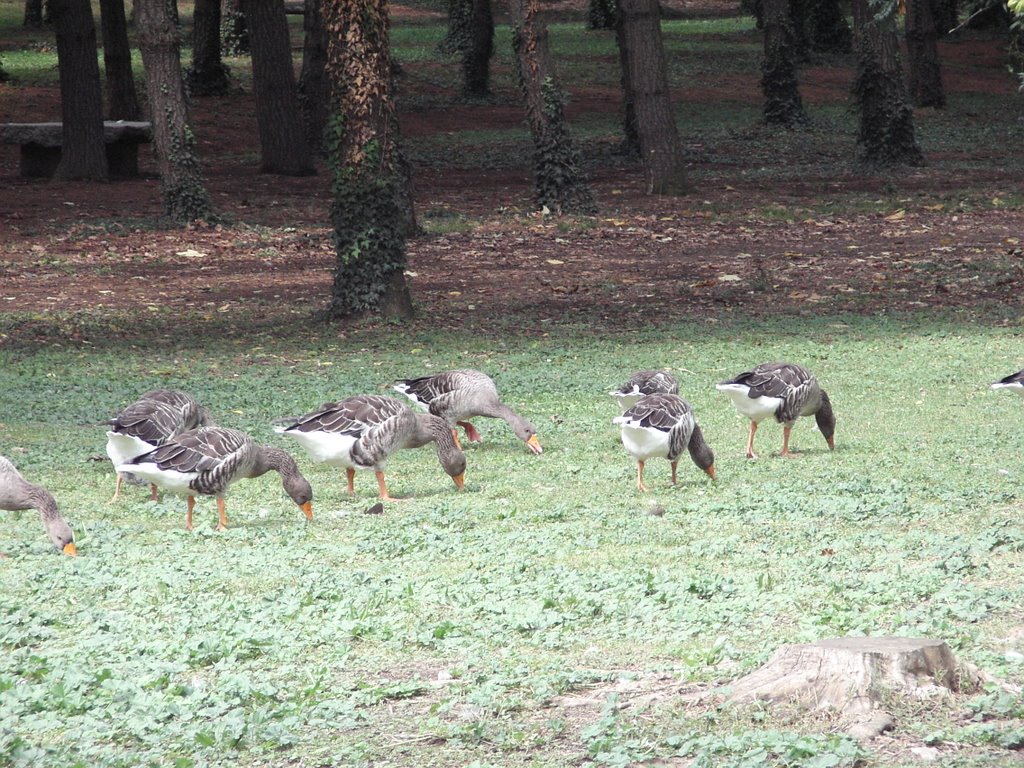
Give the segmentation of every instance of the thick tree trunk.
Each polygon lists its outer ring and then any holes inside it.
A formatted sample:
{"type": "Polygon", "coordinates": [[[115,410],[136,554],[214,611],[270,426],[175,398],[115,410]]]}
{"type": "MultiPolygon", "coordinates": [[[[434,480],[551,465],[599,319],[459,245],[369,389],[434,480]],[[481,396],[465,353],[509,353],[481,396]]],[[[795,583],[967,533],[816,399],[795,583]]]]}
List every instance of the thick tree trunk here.
{"type": "Polygon", "coordinates": [[[945,98],[937,47],[937,33],[934,21],[932,0],[906,0],[905,35],[907,45],[909,62],[909,89],[914,105],[920,107],[945,107],[945,98]]]}
{"type": "Polygon", "coordinates": [[[810,47],[814,51],[823,53],[846,54],[852,51],[852,32],[838,0],[821,0],[811,3],[806,9],[807,17],[806,21],[807,37],[810,47]]]}
{"type": "Polygon", "coordinates": [[[868,0],[852,0],[857,68],[853,90],[860,113],[859,141],[865,163],[882,166],[900,164],[919,165],[923,163],[923,156],[916,142],[912,110],[909,104],[900,58],[894,20],[891,15],[875,17],[868,0]]]}
{"type": "Polygon", "coordinates": [[[43,16],[43,0],[25,0],[23,26],[35,29],[39,29],[43,27],[44,23],[43,16]]]}
{"type": "Polygon", "coordinates": [[[282,0],[243,0],[242,6],[249,24],[253,67],[253,84],[261,150],[261,168],[263,172],[285,175],[312,175],[315,171],[298,100],[287,20],[282,0]]]}
{"type": "Polygon", "coordinates": [[[250,50],[250,44],[248,24],[241,7],[241,0],[223,0],[221,7],[221,38],[222,54],[232,56],[248,54],[250,50]]]}
{"type": "Polygon", "coordinates": [[[959,12],[957,0],[937,0],[933,3],[932,7],[937,33],[940,38],[948,35],[958,24],[958,14],[959,12]]]}
{"type": "Polygon", "coordinates": [[[790,16],[788,0],[764,0],[764,54],[762,88],[765,97],[764,114],[766,123],[791,128],[807,123],[798,86],[796,59],[790,16]]]}
{"type": "Polygon", "coordinates": [[[404,273],[406,262],[405,239],[412,221],[407,177],[403,171],[393,87],[386,0],[323,0],[321,6],[327,38],[327,70],[334,98],[332,107],[341,118],[335,122],[339,133],[329,142],[333,197],[331,217],[335,235],[337,263],[328,314],[335,319],[377,310],[391,317],[409,317],[414,313],[404,273]]]}
{"type": "Polygon", "coordinates": [[[124,0],[100,0],[102,40],[107,93],[107,115],[110,120],[138,121],[141,116],[141,110],[136,91],[131,58],[131,50],[128,39],[124,0]]]}
{"type": "Polygon", "coordinates": [[[440,52],[446,55],[461,55],[468,49],[473,8],[473,0],[448,0],[448,9],[447,28],[445,36],[440,42],[438,47],[440,52]]]}
{"type": "Polygon", "coordinates": [[[617,3],[613,0],[589,0],[587,14],[587,28],[595,30],[613,30],[617,28],[618,22],[618,14],[617,3]]]}
{"type": "Polygon", "coordinates": [[[624,64],[623,78],[627,85],[626,91],[632,101],[640,147],[640,156],[645,172],[648,194],[667,195],[683,194],[689,189],[681,143],[674,118],[668,83],[666,63],[660,26],[660,14],[657,0],[619,0],[618,7],[619,27],[617,37],[620,47],[620,59],[624,64]]]}
{"type": "Polygon", "coordinates": [[[104,180],[108,177],[103,124],[102,92],[96,50],[96,29],[89,0],[53,0],[51,7],[55,23],[61,92],[63,131],[61,160],[55,174],[56,178],[104,180]]]}
{"type": "Polygon", "coordinates": [[[222,61],[221,42],[221,7],[220,0],[195,0],[193,20],[193,40],[192,65],[188,73],[188,84],[192,96],[211,96],[226,94],[230,86],[229,71],[222,61]]]}
{"type": "Polygon", "coordinates": [[[518,78],[524,95],[527,118],[535,148],[535,191],[537,203],[559,213],[589,213],[595,209],[593,194],[581,168],[578,153],[569,133],[564,114],[564,96],[556,84],[550,60],[546,27],[538,20],[538,0],[509,0],[509,11],[518,78]]]}
{"type": "Polygon", "coordinates": [[[326,75],[327,43],[321,8],[321,0],[305,0],[303,58],[298,88],[300,103],[303,111],[306,133],[311,150],[321,153],[325,142],[325,132],[331,99],[328,80],[326,75]]]}
{"type": "Polygon", "coordinates": [[[620,72],[620,83],[623,94],[623,138],[620,150],[626,156],[639,158],[641,153],[640,144],[640,138],[637,123],[633,85],[629,76],[630,66],[628,59],[628,47],[623,37],[623,25],[618,23],[619,15],[618,5],[616,5],[616,40],[619,56],[620,72]]]}
{"type": "Polygon", "coordinates": [[[198,219],[213,219],[213,210],[205,187],[190,125],[180,61],[179,37],[165,0],[136,0],[138,36],[145,72],[153,130],[154,145],[161,179],[161,190],[166,214],[177,222],[185,223],[198,219]]]}
{"type": "Polygon", "coordinates": [[[463,53],[462,59],[465,82],[464,86],[466,95],[475,98],[485,97],[489,95],[490,60],[493,54],[494,24],[491,5],[491,0],[472,0],[472,9],[469,28],[468,47],[463,53]]]}

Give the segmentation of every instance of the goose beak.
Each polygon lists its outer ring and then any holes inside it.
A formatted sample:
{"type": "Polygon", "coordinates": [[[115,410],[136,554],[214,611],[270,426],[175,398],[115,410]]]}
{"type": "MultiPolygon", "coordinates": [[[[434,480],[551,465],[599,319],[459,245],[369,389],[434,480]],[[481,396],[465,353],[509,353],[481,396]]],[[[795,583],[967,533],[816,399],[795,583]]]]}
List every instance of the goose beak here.
{"type": "Polygon", "coordinates": [[[713,481],[716,478],[715,473],[715,468],[713,464],[708,467],[705,471],[713,481]]]}
{"type": "Polygon", "coordinates": [[[312,506],[312,501],[308,501],[300,505],[300,507],[305,514],[307,520],[312,521],[313,517],[312,506]]]}
{"type": "Polygon", "coordinates": [[[835,445],[834,436],[831,436],[826,438],[827,443],[831,451],[835,449],[835,445]]]}
{"type": "Polygon", "coordinates": [[[540,444],[536,434],[533,434],[526,443],[531,450],[532,450],[534,454],[539,455],[543,453],[543,449],[540,444]]]}
{"type": "Polygon", "coordinates": [[[76,546],[74,542],[68,542],[63,548],[63,553],[70,556],[77,556],[77,550],[76,546]]]}
{"type": "Polygon", "coordinates": [[[464,487],[464,472],[457,475],[453,476],[453,480],[458,490],[462,490],[464,487]]]}

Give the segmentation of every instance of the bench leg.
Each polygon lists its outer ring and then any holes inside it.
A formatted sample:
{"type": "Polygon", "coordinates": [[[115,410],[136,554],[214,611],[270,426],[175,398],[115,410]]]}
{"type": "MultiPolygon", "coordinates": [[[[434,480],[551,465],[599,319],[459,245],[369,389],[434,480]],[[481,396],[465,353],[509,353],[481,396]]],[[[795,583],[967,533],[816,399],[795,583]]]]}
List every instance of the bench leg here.
{"type": "Polygon", "coordinates": [[[20,176],[31,178],[49,178],[53,176],[59,164],[61,157],[61,149],[57,147],[46,147],[34,144],[23,144],[20,148],[20,176]]]}

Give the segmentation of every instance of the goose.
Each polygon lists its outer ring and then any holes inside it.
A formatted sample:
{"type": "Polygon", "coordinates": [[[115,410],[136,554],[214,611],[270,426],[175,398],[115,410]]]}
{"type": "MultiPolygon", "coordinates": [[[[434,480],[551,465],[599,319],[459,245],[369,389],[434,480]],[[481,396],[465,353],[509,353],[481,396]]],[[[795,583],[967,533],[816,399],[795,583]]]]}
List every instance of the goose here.
{"type": "Polygon", "coordinates": [[[677,395],[679,391],[678,381],[670,374],[664,371],[648,370],[642,370],[633,374],[623,385],[609,393],[612,396],[616,397],[620,407],[624,410],[629,409],[644,396],[654,394],[670,394],[677,395]]]}
{"type": "Polygon", "coordinates": [[[668,459],[671,465],[672,483],[676,484],[678,460],[684,449],[688,451],[694,463],[714,480],[715,474],[713,453],[696,422],[691,405],[687,401],[675,394],[652,394],[641,398],[621,416],[615,418],[612,423],[621,424],[621,437],[624,447],[637,461],[637,489],[642,492],[648,491],[643,479],[645,461],[656,457],[668,459]]]}
{"type": "Polygon", "coordinates": [[[754,437],[760,422],[772,415],[783,427],[783,439],[782,456],[790,456],[789,441],[792,427],[799,417],[813,414],[830,450],[834,450],[835,419],[830,400],[826,392],[820,387],[814,374],[799,365],[783,362],[763,363],[715,386],[717,390],[725,393],[731,400],[737,411],[751,420],[746,451],[747,458],[756,458],[754,451],[754,437]]]}
{"type": "Polygon", "coordinates": [[[315,461],[346,469],[347,492],[353,496],[356,469],[373,469],[377,478],[380,498],[385,501],[392,501],[386,485],[384,470],[388,459],[395,451],[406,448],[417,448],[434,441],[441,465],[460,491],[464,486],[465,456],[457,445],[448,424],[438,416],[414,412],[404,403],[393,397],[376,395],[358,395],[335,402],[325,403],[319,408],[297,419],[289,426],[276,426],[275,430],[295,439],[315,461]]]}
{"type": "MultiPolygon", "coordinates": [[[[156,389],[145,393],[135,402],[129,405],[110,421],[111,429],[107,433],[106,451],[112,463],[116,467],[152,450],[182,432],[204,426],[213,426],[209,412],[187,393],[171,389],[156,389]]],[[[118,472],[115,490],[111,502],[118,500],[124,477],[123,473],[118,472]]],[[[151,500],[157,500],[157,485],[151,485],[151,500]]]]}
{"type": "Polygon", "coordinates": [[[287,494],[302,510],[308,520],[312,520],[312,489],[291,456],[281,449],[257,443],[252,437],[238,430],[218,427],[203,427],[177,435],[158,447],[116,467],[118,472],[129,472],[170,492],[188,496],[186,528],[191,531],[196,494],[216,496],[219,516],[218,531],[226,530],[227,521],[224,497],[230,485],[241,479],[258,477],[271,470],[278,471],[287,494]]]}
{"type": "Polygon", "coordinates": [[[999,381],[990,385],[990,389],[1010,389],[1020,396],[1024,396],[1024,369],[1015,373],[1005,377],[999,381]]]}
{"type": "Polygon", "coordinates": [[[445,419],[451,428],[458,446],[458,438],[454,428],[456,424],[463,427],[470,442],[482,442],[482,438],[476,428],[466,420],[476,416],[500,418],[508,423],[516,435],[537,455],[543,452],[533,425],[502,402],[492,379],[481,371],[470,369],[459,369],[422,377],[398,380],[393,387],[396,391],[403,393],[415,403],[428,409],[430,413],[445,419]]]}
{"type": "Polygon", "coordinates": [[[59,511],[54,496],[40,486],[27,482],[11,461],[0,455],[0,509],[11,511],[23,510],[35,508],[39,511],[45,528],[50,539],[56,548],[68,555],[75,556],[77,552],[72,530],[59,511]]]}

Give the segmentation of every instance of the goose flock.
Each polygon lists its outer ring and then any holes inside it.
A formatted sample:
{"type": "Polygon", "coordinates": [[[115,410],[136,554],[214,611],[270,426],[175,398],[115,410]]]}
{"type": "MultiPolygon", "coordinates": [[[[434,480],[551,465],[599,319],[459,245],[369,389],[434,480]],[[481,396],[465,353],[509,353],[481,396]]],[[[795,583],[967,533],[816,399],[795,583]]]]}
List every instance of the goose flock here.
{"type": "MultiPolygon", "coordinates": [[[[535,455],[543,452],[535,427],[503,402],[492,379],[480,370],[461,369],[397,381],[392,387],[427,412],[419,414],[394,396],[359,395],[321,405],[303,416],[279,420],[273,430],[295,440],[312,460],[345,469],[348,494],[353,495],[356,470],[374,470],[381,501],[392,501],[383,475],[389,457],[398,450],[434,444],[440,465],[460,490],[464,487],[466,462],[456,429],[461,426],[469,443],[483,440],[469,419],[479,417],[503,419],[535,455]]],[[[151,498],[156,500],[158,488],[187,498],[186,528],[192,530],[196,495],[214,496],[218,510],[218,530],[227,529],[225,494],[234,482],[276,471],[288,496],[311,521],[313,491],[293,457],[282,449],[260,443],[242,431],[215,426],[210,412],[188,394],[171,388],[148,391],[109,421],[106,451],[118,476],[112,501],[117,500],[126,476],[151,484],[151,498]]],[[[697,467],[715,480],[714,454],[705,439],[689,402],[679,396],[679,382],[666,371],[639,371],[611,393],[624,413],[612,420],[620,427],[622,444],[637,463],[636,487],[645,492],[644,467],[649,458],[664,458],[670,462],[672,484],[676,483],[677,463],[685,449],[697,467]]],[[[813,416],[830,449],[834,450],[835,418],[830,398],[811,371],[794,363],[774,362],[759,365],[715,386],[750,423],[745,456],[755,458],[754,439],[759,423],[771,417],[784,426],[781,456],[788,456],[791,430],[800,417],[813,416]]],[[[0,510],[37,509],[53,546],[69,556],[77,553],[73,534],[50,492],[26,480],[10,460],[0,455],[0,510]]],[[[990,385],[992,389],[1010,389],[1024,397],[1023,369],[990,385]]]]}

